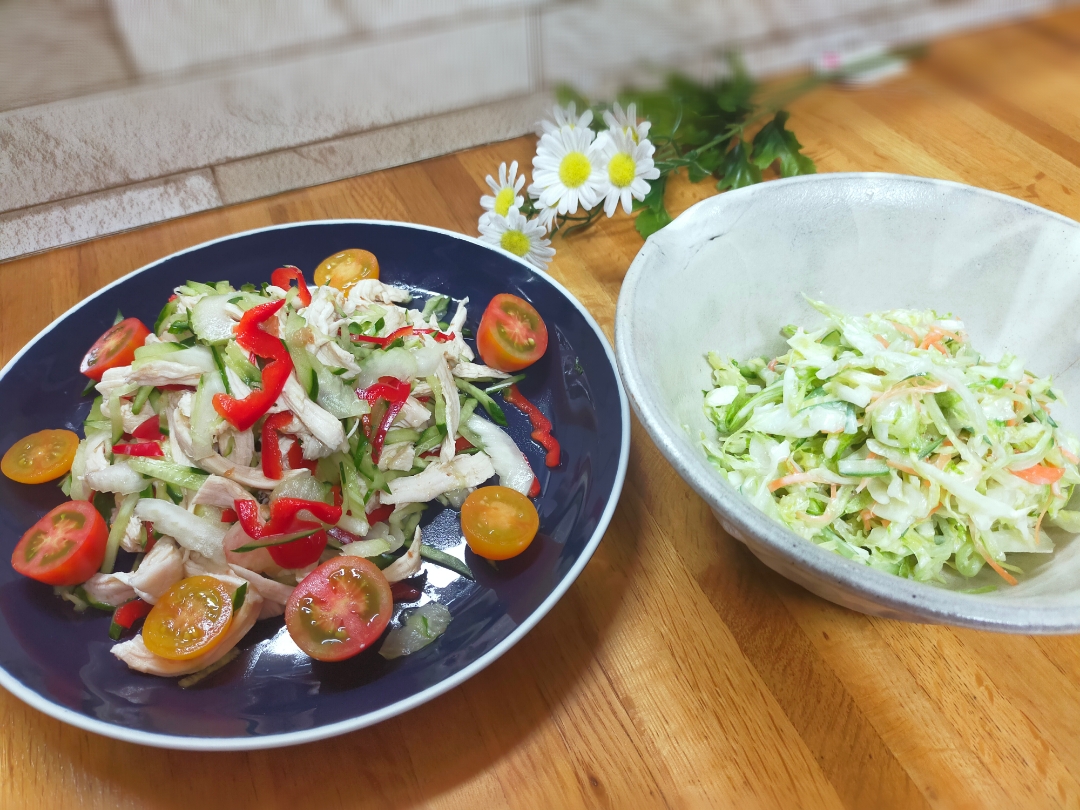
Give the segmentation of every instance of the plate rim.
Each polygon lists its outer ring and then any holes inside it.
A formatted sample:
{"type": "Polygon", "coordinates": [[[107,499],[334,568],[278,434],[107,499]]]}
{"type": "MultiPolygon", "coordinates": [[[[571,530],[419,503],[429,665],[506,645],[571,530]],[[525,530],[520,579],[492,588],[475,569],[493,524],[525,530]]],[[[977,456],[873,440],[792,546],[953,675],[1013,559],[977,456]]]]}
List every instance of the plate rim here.
{"type": "Polygon", "coordinates": [[[630,406],[613,347],[592,315],[565,286],[547,273],[536,268],[516,255],[471,236],[437,227],[395,220],[346,218],[310,220],[278,224],[229,234],[179,250],[140,267],[99,288],[62,313],[30,339],[0,370],[1,381],[34,345],[74,313],[110,289],[170,259],[219,243],[264,232],[313,226],[352,224],[386,226],[431,232],[474,244],[511,259],[555,288],[576,308],[599,339],[616,380],[622,427],[615,480],[596,528],[573,565],[543,602],[500,643],[461,670],[422,691],[375,711],[312,729],[248,737],[203,737],[176,735],[132,729],[95,718],[53,702],[24,684],[0,665],[0,686],[27,704],[49,716],[78,728],[121,741],[174,750],[209,751],[236,751],[269,749],[314,742],[365,728],[411,710],[458,686],[496,661],[527,634],[558,602],[584,569],[606,532],[619,502],[628,468],[630,441],[630,406]]]}
{"type": "MultiPolygon", "coordinates": [[[[718,476],[707,478],[698,472],[660,422],[661,408],[647,391],[630,345],[630,312],[645,262],[641,258],[664,252],[664,241],[675,238],[676,230],[663,229],[645,242],[625,275],[616,308],[615,347],[620,370],[634,410],[654,444],[680,477],[716,512],[786,562],[805,569],[826,586],[839,585],[882,608],[898,612],[905,621],[934,623],[1012,634],[1070,634],[1080,632],[1080,606],[1057,608],[1003,604],[988,606],[975,594],[964,594],[877,571],[810,544],[782,524],[773,522],[718,476]],[[960,596],[972,600],[966,607],[960,600],[960,596]]],[[[987,197],[1080,231],[1080,222],[1059,213],[1003,193],[951,180],[887,172],[836,172],[779,179],[708,197],[689,207],[674,220],[706,216],[701,212],[731,203],[724,199],[733,194],[738,198],[774,192],[784,186],[851,181],[887,182],[927,185],[987,197]]],[[[751,544],[734,537],[756,554],[751,544]]]]}

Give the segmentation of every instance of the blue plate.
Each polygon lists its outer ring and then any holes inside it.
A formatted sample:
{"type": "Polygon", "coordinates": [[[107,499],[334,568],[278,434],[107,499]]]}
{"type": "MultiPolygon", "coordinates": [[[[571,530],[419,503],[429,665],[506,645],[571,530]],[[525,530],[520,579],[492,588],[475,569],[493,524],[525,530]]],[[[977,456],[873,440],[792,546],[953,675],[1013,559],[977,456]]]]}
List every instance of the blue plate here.
{"type": "MultiPolygon", "coordinates": [[[[427,592],[449,607],[453,618],[444,637],[411,656],[387,663],[373,649],[338,665],[314,662],[299,652],[278,619],[260,622],[241,644],[241,656],[196,686],[182,690],[175,681],[133,672],[110,654],[109,615],[92,609],[80,614],[45,585],[20,577],[6,564],[0,564],[0,684],[39,710],[81,728],[128,741],[171,748],[208,750],[253,749],[302,743],[343,733],[384,720],[434,698],[487,666],[520,639],[560,598],[587,563],[610,521],[624,480],[629,448],[629,411],[610,347],[593,319],[562,285],[509,255],[458,234],[407,224],[351,220],[304,223],[240,233],[174,254],[118,280],[73,308],[37,336],[0,373],[0,450],[35,430],[65,427],[79,432],[92,400],[80,396],[87,380],[78,373],[79,361],[92,339],[111,325],[118,309],[151,325],[173,288],[187,280],[261,283],[280,265],[294,264],[310,275],[324,257],[347,247],[361,246],[378,255],[384,281],[470,300],[469,325],[475,332],[482,310],[496,293],[511,292],[531,301],[546,321],[551,339],[545,356],[530,369],[520,389],[550,417],[563,450],[560,466],[549,470],[522,414],[507,406],[510,431],[542,481],[539,535],[523,556],[494,567],[466,552],[475,583],[428,564],[427,592]]],[[[64,498],[56,485],[22,486],[3,477],[0,481],[0,551],[6,561],[23,531],[64,498]]],[[[424,513],[425,540],[448,547],[462,544],[456,512],[436,506],[424,513]]]]}

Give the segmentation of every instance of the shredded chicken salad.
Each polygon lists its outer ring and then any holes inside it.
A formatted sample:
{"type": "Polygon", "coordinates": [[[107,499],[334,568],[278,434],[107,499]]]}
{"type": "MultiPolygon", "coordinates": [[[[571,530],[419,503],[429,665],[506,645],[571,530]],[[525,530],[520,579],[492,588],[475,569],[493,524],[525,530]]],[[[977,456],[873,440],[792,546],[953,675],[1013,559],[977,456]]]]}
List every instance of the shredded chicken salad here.
{"type": "MultiPolygon", "coordinates": [[[[225,664],[255,621],[284,614],[289,633],[304,652],[322,660],[342,660],[375,643],[387,659],[417,651],[444,632],[451,618],[448,609],[423,592],[423,561],[473,577],[460,549],[452,553],[425,543],[419,524],[424,509],[435,502],[462,510],[462,530],[474,553],[495,561],[524,551],[536,533],[539,482],[522,451],[504,429],[506,418],[493,396],[501,396],[530,416],[551,467],[560,461],[550,422],[517,390],[518,376],[478,361],[466,340],[467,301],[436,294],[410,308],[411,292],[379,281],[374,256],[354,249],[329,258],[314,276],[325,283],[309,288],[297,268],[281,268],[262,286],[188,282],[178,287],[152,328],[123,316],[89,349],[81,370],[92,379],[86,392],[96,395],[81,438],[69,431],[47,430],[27,437],[4,454],[4,474],[25,484],[51,480],[71,470],[61,486],[70,498],[27,531],[11,558],[16,571],[49,584],[78,607],[114,610],[111,652],[132,669],[160,676],[205,675],[225,664]],[[394,602],[417,602],[385,635],[394,602]],[[364,277],[353,254],[369,257],[376,277],[364,277]],[[145,617],[141,632],[123,639],[145,617]],[[497,477],[499,486],[480,486],[497,477]]],[[[480,353],[516,372],[535,361],[547,348],[546,326],[528,301],[504,293],[493,299],[480,324],[480,353]]]]}
{"type": "Polygon", "coordinates": [[[1080,513],[1065,508],[1079,479],[1080,443],[1055,422],[1050,410],[1065,403],[1049,378],[1027,372],[1022,361],[1008,354],[995,362],[981,355],[970,343],[961,320],[932,311],[894,310],[855,318],[817,301],[810,302],[827,320],[812,332],[793,326],[783,328],[789,350],[776,358],[757,357],[742,363],[709,353],[713,388],[705,393],[704,409],[719,435],[702,438],[706,454],[730,484],[764,512],[813,543],[879,570],[917,580],[947,583],[953,574],[970,579],[986,564],[1012,585],[1021,568],[1006,561],[1009,553],[1049,553],[1054,547],[1045,530],[1049,522],[1073,533],[1080,532],[1080,513]]]}

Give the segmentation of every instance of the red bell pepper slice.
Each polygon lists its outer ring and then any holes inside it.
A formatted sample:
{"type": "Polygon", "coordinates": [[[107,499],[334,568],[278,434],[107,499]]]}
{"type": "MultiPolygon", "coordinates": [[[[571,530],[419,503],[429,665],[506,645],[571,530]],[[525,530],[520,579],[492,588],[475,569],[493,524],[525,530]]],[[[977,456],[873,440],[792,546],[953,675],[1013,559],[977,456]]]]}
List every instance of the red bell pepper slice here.
{"type": "Polygon", "coordinates": [[[551,434],[552,424],[533,403],[521,394],[515,383],[503,392],[503,397],[506,402],[513,405],[525,414],[529,419],[533,430],[530,436],[547,450],[545,461],[547,467],[555,467],[559,465],[561,450],[559,443],[551,434]]]}
{"type": "Polygon", "coordinates": [[[123,455],[137,457],[163,457],[164,453],[159,443],[153,441],[135,442],[136,443],[117,444],[113,446],[113,452],[117,455],[123,455]]]}
{"type": "MultiPolygon", "coordinates": [[[[262,471],[265,476],[272,479],[279,480],[283,478],[285,469],[278,439],[278,433],[284,433],[284,430],[293,419],[293,414],[287,410],[266,417],[262,429],[262,471]]],[[[314,473],[318,462],[304,459],[299,441],[296,441],[289,450],[287,458],[289,469],[307,468],[314,473]]]]}
{"type": "Polygon", "coordinates": [[[226,523],[235,523],[238,519],[238,514],[232,509],[227,508],[222,510],[221,518],[221,522],[226,523]]]}
{"type": "Polygon", "coordinates": [[[134,623],[148,614],[152,608],[151,604],[137,598],[128,601],[117,607],[114,612],[109,630],[109,637],[117,641],[122,635],[125,630],[130,630],[134,623]]]}
{"type": "Polygon", "coordinates": [[[271,274],[271,284],[287,291],[290,287],[291,280],[297,281],[298,297],[303,307],[310,306],[312,297],[301,270],[294,266],[288,265],[277,269],[271,274]]]}
{"type": "MultiPolygon", "coordinates": [[[[458,437],[455,442],[455,452],[459,453],[472,447],[471,443],[463,437],[458,437]]],[[[441,452],[441,448],[436,448],[421,454],[422,459],[423,458],[437,457],[441,452]]]]}
{"type": "Polygon", "coordinates": [[[160,430],[160,422],[159,417],[155,414],[150,418],[141,423],[131,434],[133,438],[152,441],[158,441],[163,439],[164,437],[160,430]]]}
{"type": "Polygon", "coordinates": [[[239,430],[246,430],[254,425],[278,399],[293,369],[293,363],[285,346],[279,339],[262,330],[259,325],[274,316],[284,305],[284,299],[256,306],[245,312],[236,329],[236,341],[242,348],[271,361],[262,370],[262,389],[253,391],[247,397],[240,399],[221,393],[213,395],[213,405],[218,414],[239,430]]]}
{"type": "Polygon", "coordinates": [[[318,461],[305,459],[303,455],[301,443],[298,439],[290,448],[288,452],[287,458],[289,469],[306,469],[315,474],[318,466],[318,461]]]}
{"type": "Polygon", "coordinates": [[[368,512],[366,516],[369,525],[373,525],[380,522],[386,522],[394,511],[395,505],[391,504],[387,504],[378,507],[368,512]]]}
{"type": "Polygon", "coordinates": [[[384,337],[379,337],[363,335],[352,335],[352,341],[371,343],[384,348],[392,344],[395,340],[413,335],[433,334],[436,342],[443,343],[453,341],[453,333],[445,333],[432,329],[416,328],[412,326],[404,326],[384,337]]]}
{"type": "Polygon", "coordinates": [[[364,428],[372,446],[372,460],[377,463],[380,457],[386,435],[408,398],[411,390],[408,382],[387,376],[379,378],[378,382],[365,389],[357,389],[357,395],[372,405],[373,412],[362,417],[364,428]],[[372,418],[375,406],[381,400],[386,402],[386,409],[382,416],[377,429],[372,430],[372,418]]]}

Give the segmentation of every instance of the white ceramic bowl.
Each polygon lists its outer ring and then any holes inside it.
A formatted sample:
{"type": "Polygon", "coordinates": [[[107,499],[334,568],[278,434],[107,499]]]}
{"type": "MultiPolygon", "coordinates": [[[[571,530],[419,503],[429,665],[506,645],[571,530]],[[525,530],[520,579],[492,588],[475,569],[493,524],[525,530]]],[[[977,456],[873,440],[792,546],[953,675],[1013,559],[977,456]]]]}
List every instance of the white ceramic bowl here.
{"type": "Polygon", "coordinates": [[[616,315],[616,352],[625,384],[639,418],[678,473],[708,502],[723,526],[768,566],[824,598],[865,613],[907,620],[946,623],[1022,634],[1080,632],[1080,544],[1058,534],[1054,555],[1022,555],[1017,560],[1026,572],[1019,585],[983,594],[964,593],[881,573],[817,547],[761,513],[733,489],[704,457],[698,437],[713,430],[702,409],[702,392],[711,387],[705,353],[711,349],[738,359],[784,351],[779,327],[789,323],[817,325],[822,319],[802,298],[803,293],[857,314],[892,308],[932,308],[962,317],[976,348],[995,359],[1007,351],[1022,357],[1033,372],[1052,375],[1072,406],[1053,412],[1065,428],[1080,434],[1080,224],[1011,197],[945,181],[885,174],[830,174],[775,181],[716,196],[699,203],[647,241],[624,279],[616,315]]]}

